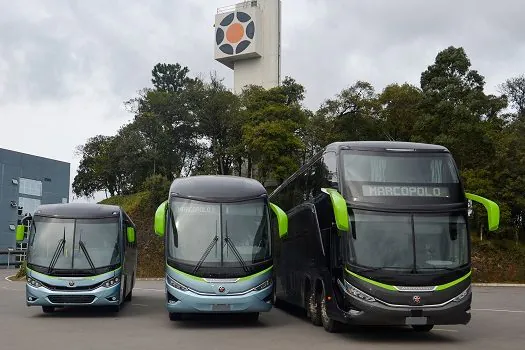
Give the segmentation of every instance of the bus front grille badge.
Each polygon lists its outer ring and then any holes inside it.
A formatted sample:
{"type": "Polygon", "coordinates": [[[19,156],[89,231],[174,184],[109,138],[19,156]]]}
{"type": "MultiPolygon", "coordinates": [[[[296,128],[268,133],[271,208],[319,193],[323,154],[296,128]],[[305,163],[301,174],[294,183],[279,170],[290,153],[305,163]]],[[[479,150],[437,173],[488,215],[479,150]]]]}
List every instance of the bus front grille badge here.
{"type": "Polygon", "coordinates": [[[218,290],[221,294],[222,293],[225,291],[225,287],[221,286],[218,288],[218,290]]]}

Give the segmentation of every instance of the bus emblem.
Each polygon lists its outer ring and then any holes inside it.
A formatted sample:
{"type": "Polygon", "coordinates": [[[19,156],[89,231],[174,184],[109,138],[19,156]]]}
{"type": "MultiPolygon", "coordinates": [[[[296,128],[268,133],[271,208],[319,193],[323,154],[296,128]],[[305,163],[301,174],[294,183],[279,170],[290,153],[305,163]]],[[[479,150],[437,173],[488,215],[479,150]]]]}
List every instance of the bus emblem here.
{"type": "Polygon", "coordinates": [[[72,287],[76,284],[75,283],[74,281],[70,281],[69,284],[70,287],[72,287]]]}
{"type": "Polygon", "coordinates": [[[421,301],[421,297],[416,295],[416,296],[413,297],[413,299],[414,303],[419,304],[421,301]]]}
{"type": "Polygon", "coordinates": [[[225,291],[225,287],[221,286],[218,288],[218,290],[221,294],[222,293],[225,291]]]}

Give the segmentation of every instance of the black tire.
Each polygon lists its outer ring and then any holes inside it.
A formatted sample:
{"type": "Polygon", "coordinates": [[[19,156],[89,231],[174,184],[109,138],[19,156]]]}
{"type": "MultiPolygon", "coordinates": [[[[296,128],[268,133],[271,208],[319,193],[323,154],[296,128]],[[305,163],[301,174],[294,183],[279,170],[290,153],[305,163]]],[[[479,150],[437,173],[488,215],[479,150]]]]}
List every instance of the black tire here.
{"type": "Polygon", "coordinates": [[[55,307],[53,306],[42,306],[42,311],[45,313],[53,313],[55,311],[55,307]]]}
{"type": "Polygon", "coordinates": [[[412,325],[413,330],[417,332],[428,332],[432,330],[434,326],[435,325],[412,325]]]}
{"type": "Polygon", "coordinates": [[[117,304],[119,305],[115,305],[111,307],[112,311],[116,313],[119,313],[121,309],[121,304],[117,304]]]}
{"type": "Polygon", "coordinates": [[[132,299],[132,292],[133,292],[131,289],[130,291],[126,297],[125,300],[126,302],[130,302],[132,299]]]}
{"type": "Polygon", "coordinates": [[[245,316],[247,321],[250,322],[257,322],[260,314],[258,312],[255,312],[251,313],[247,313],[245,316]]]}
{"type": "Polygon", "coordinates": [[[315,290],[311,290],[307,298],[306,304],[307,314],[313,325],[317,326],[321,326],[322,324],[321,313],[319,302],[319,298],[315,290]]]}
{"type": "Polygon", "coordinates": [[[282,306],[282,302],[277,297],[276,292],[276,288],[275,279],[274,281],[272,291],[272,303],[273,307],[278,308],[279,308],[282,306]]]}
{"type": "Polygon", "coordinates": [[[342,328],[342,324],[339,322],[330,318],[328,315],[327,311],[327,307],[326,302],[327,304],[325,289],[324,291],[324,287],[321,294],[320,302],[321,316],[322,324],[326,331],[330,333],[335,333],[340,332],[342,328]]]}
{"type": "Polygon", "coordinates": [[[182,315],[179,313],[169,313],[169,317],[170,321],[178,321],[182,319],[182,315]]]}

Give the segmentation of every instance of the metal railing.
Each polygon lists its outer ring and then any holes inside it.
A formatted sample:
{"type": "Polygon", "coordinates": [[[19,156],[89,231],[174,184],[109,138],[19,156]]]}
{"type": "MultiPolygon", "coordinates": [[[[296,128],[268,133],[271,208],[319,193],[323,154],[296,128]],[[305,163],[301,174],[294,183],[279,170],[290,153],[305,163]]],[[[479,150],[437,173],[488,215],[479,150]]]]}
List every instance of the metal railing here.
{"type": "Polygon", "coordinates": [[[217,10],[217,14],[221,14],[223,13],[237,11],[235,10],[242,9],[255,7],[259,7],[258,1],[256,0],[248,0],[234,5],[230,5],[218,8],[217,10]]]}
{"type": "Polygon", "coordinates": [[[7,268],[11,268],[11,265],[17,266],[16,265],[22,264],[26,257],[26,254],[27,250],[25,249],[19,249],[9,248],[4,250],[0,250],[0,255],[7,255],[7,268]],[[15,256],[15,260],[13,264],[11,261],[11,256],[15,256]]]}

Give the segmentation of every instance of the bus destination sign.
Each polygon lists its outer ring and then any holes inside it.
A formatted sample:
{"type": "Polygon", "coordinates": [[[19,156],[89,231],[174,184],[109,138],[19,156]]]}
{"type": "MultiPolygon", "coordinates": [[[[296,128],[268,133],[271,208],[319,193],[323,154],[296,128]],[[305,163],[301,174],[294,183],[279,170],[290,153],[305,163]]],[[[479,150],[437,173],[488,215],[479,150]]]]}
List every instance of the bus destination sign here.
{"type": "Polygon", "coordinates": [[[449,189],[446,187],[422,186],[408,186],[386,185],[363,185],[363,196],[384,197],[384,196],[405,197],[440,197],[444,198],[449,197],[449,189]]]}

